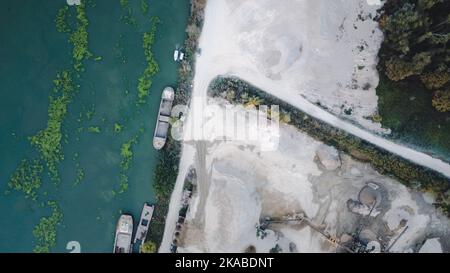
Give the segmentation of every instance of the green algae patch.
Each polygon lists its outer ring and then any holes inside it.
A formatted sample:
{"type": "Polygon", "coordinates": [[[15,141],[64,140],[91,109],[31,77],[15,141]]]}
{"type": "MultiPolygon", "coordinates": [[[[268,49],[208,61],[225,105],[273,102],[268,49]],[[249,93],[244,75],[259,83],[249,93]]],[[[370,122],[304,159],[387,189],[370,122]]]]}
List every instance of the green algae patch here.
{"type": "Polygon", "coordinates": [[[129,1],[127,0],[120,0],[120,5],[123,11],[127,13],[122,15],[121,14],[120,21],[127,25],[131,26],[137,29],[138,27],[137,19],[134,17],[133,13],[133,9],[130,5],[129,1]]]}
{"type": "Polygon", "coordinates": [[[35,248],[34,246],[33,252],[38,253],[46,253],[50,252],[50,248],[54,247],[56,244],[57,226],[61,224],[63,215],[59,206],[55,201],[48,201],[47,204],[52,210],[52,214],[47,217],[42,217],[37,225],[33,228],[33,236],[35,237],[36,243],[35,248]]]}
{"type": "Polygon", "coordinates": [[[137,134],[131,139],[125,142],[121,146],[120,152],[121,158],[120,168],[119,185],[119,191],[113,191],[113,195],[123,193],[127,190],[129,185],[128,182],[128,175],[127,173],[131,166],[132,162],[134,158],[133,147],[140,142],[139,141],[140,136],[144,133],[144,129],[140,128],[137,134]]]}
{"type": "Polygon", "coordinates": [[[136,143],[136,140],[134,139],[131,140],[122,144],[120,154],[122,158],[121,165],[121,169],[124,170],[128,170],[133,157],[132,146],[132,145],[136,143]]]}
{"type": "Polygon", "coordinates": [[[76,30],[72,33],[70,37],[70,41],[73,45],[73,51],[74,69],[79,72],[84,70],[82,65],[82,61],[93,56],[89,51],[88,46],[88,33],[87,28],[89,24],[86,14],[84,1],[82,1],[81,4],[76,7],[77,15],[76,14],[77,21],[77,25],[76,30]]]}
{"type": "Polygon", "coordinates": [[[47,165],[50,176],[53,181],[59,181],[57,168],[57,164],[63,160],[64,156],[62,152],[62,123],[67,114],[67,108],[72,99],[73,94],[75,91],[72,80],[71,74],[67,71],[63,71],[59,73],[58,72],[56,80],[54,80],[55,87],[54,92],[49,98],[48,117],[47,127],[36,134],[28,138],[32,146],[36,148],[39,152],[41,157],[47,165]]]}
{"type": "Polygon", "coordinates": [[[119,3],[120,1],[120,5],[123,9],[124,8],[129,6],[129,0],[120,0],[119,3]]]}
{"type": "Polygon", "coordinates": [[[122,132],[123,128],[123,126],[121,124],[117,123],[115,123],[114,126],[114,132],[117,133],[117,134],[122,132]]]}
{"type": "Polygon", "coordinates": [[[77,185],[83,181],[85,176],[85,174],[84,169],[79,166],[79,164],[77,165],[76,174],[76,180],[74,185],[76,186],[77,185]]]}
{"type": "Polygon", "coordinates": [[[37,200],[37,195],[36,191],[40,188],[42,183],[41,179],[41,175],[43,171],[43,166],[39,160],[32,160],[24,159],[19,165],[13,174],[8,184],[8,187],[17,191],[20,191],[24,193],[26,198],[29,198],[33,200],[37,200]]]}
{"type": "Polygon", "coordinates": [[[132,150],[133,146],[137,143],[138,139],[138,137],[137,136],[122,144],[120,151],[120,154],[122,159],[120,165],[119,187],[118,191],[113,191],[114,195],[117,194],[121,194],[127,191],[129,186],[128,179],[127,171],[128,171],[131,165],[133,158],[134,154],[132,150]]]}
{"type": "Polygon", "coordinates": [[[69,8],[66,4],[65,6],[59,9],[55,20],[56,26],[57,31],[61,33],[68,33],[72,30],[71,29],[68,22],[69,10],[69,8]]]}
{"type": "Polygon", "coordinates": [[[155,59],[152,51],[152,47],[155,41],[155,36],[157,29],[157,25],[160,21],[158,17],[152,17],[151,22],[151,27],[150,31],[143,34],[143,47],[146,60],[147,64],[146,68],[141,76],[138,81],[138,104],[144,104],[149,94],[150,89],[152,85],[152,79],[155,74],[159,71],[159,66],[155,59]]]}
{"type": "Polygon", "coordinates": [[[141,0],[140,3],[141,11],[143,14],[147,14],[149,10],[149,5],[146,0],[141,0]]]}
{"type": "Polygon", "coordinates": [[[101,131],[100,127],[96,126],[90,126],[92,127],[88,127],[88,132],[92,133],[96,133],[97,134],[101,133],[101,131]]]}

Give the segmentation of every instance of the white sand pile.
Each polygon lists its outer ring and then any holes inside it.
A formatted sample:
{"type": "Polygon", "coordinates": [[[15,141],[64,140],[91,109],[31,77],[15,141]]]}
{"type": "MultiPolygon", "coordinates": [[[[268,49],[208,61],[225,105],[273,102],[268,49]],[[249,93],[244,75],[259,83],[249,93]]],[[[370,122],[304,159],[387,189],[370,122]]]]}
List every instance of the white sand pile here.
{"type": "Polygon", "coordinates": [[[376,113],[377,101],[375,89],[378,83],[378,75],[376,70],[377,54],[383,36],[373,19],[380,5],[368,5],[366,1],[328,0],[303,1],[295,0],[274,1],[270,0],[247,0],[243,1],[223,0],[211,0],[207,9],[207,27],[205,31],[214,31],[214,41],[208,39],[208,47],[202,53],[214,59],[214,66],[208,67],[209,73],[231,73],[262,87],[266,90],[280,92],[276,95],[294,101],[304,97],[313,102],[317,102],[335,114],[349,118],[373,130],[382,131],[379,126],[364,118],[376,113]]]}

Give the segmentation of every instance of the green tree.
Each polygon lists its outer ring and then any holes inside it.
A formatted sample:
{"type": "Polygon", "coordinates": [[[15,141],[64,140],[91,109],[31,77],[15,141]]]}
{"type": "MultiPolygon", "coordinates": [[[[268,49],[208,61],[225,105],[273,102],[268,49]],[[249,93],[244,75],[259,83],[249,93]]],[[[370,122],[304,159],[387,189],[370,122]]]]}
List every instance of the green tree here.
{"type": "Polygon", "coordinates": [[[447,83],[450,81],[450,75],[447,71],[443,72],[437,71],[433,71],[435,72],[426,73],[421,75],[420,78],[423,84],[425,85],[427,89],[437,89],[442,87],[447,83]]]}
{"type": "Polygon", "coordinates": [[[449,112],[450,110],[450,90],[446,90],[444,91],[437,91],[435,92],[433,97],[432,104],[436,109],[437,110],[441,112],[449,112]]]}
{"type": "Polygon", "coordinates": [[[151,241],[148,241],[144,243],[140,246],[140,252],[143,253],[156,253],[157,249],[156,245],[155,243],[151,241]]]}
{"type": "MultiPolygon", "coordinates": [[[[425,89],[433,90],[437,89],[448,90],[450,83],[450,48],[448,44],[450,40],[450,0],[388,0],[380,11],[379,23],[385,37],[379,54],[380,60],[380,67],[391,81],[402,81],[408,84],[415,85],[420,80],[423,84],[425,89]]],[[[432,104],[438,111],[446,111],[446,91],[435,92],[432,104]]],[[[410,88],[405,87],[405,93],[410,88]]]]}

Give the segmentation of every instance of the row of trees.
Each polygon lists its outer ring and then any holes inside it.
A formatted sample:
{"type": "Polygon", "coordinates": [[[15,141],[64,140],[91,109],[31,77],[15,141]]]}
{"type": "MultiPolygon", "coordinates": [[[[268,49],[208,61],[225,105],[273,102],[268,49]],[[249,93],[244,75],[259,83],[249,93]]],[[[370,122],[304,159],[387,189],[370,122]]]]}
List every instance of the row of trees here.
{"type": "Polygon", "coordinates": [[[450,48],[449,44],[450,36],[450,0],[388,0],[380,12],[379,20],[380,28],[384,31],[385,38],[380,53],[380,62],[381,68],[389,79],[393,81],[408,81],[415,82],[420,79],[425,88],[433,92],[433,105],[438,111],[445,112],[450,111],[450,48]]]}

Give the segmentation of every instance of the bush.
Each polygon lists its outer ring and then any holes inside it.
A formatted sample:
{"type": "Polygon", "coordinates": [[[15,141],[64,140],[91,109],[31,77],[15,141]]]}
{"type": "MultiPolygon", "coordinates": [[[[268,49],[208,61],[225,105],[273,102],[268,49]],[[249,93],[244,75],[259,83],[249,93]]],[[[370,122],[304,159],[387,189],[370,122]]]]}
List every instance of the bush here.
{"type": "Polygon", "coordinates": [[[446,112],[450,111],[450,90],[445,90],[447,91],[437,91],[435,92],[432,100],[432,104],[438,111],[442,112],[446,112]]]}
{"type": "Polygon", "coordinates": [[[156,253],[157,251],[157,247],[155,243],[151,241],[148,241],[144,243],[140,246],[140,252],[143,253],[156,253]]]}

